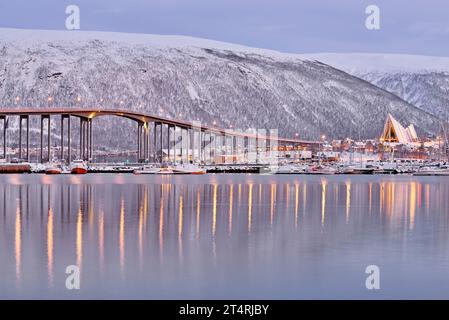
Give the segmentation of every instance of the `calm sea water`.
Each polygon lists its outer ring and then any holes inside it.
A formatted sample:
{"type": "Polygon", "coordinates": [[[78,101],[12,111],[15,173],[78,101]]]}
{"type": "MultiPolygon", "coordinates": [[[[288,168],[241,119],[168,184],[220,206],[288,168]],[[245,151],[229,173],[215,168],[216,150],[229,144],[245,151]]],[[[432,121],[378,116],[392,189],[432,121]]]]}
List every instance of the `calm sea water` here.
{"type": "Polygon", "coordinates": [[[331,176],[327,177],[254,175],[156,176],[102,175],[91,174],[86,176],[0,175],[0,298],[154,298],[292,299],[310,298],[449,298],[449,178],[361,176],[331,176]],[[66,270],[68,265],[78,265],[81,273],[80,290],[66,290],[66,270]],[[367,265],[377,265],[380,269],[380,290],[366,290],[367,265]]]}

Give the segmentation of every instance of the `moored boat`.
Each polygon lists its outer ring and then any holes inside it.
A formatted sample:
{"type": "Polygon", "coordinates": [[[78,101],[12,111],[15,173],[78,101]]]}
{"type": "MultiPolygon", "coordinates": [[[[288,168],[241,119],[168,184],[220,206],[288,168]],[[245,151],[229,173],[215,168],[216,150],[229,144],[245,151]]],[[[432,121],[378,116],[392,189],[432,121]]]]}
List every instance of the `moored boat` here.
{"type": "Polygon", "coordinates": [[[87,174],[88,170],[86,163],[82,160],[74,160],[70,168],[70,172],[73,174],[87,174]]]}
{"type": "Polygon", "coordinates": [[[45,169],[45,173],[49,175],[54,175],[63,173],[62,172],[62,168],[60,166],[56,165],[50,165],[45,169]]]}
{"type": "Polygon", "coordinates": [[[414,176],[449,176],[449,169],[434,168],[430,168],[424,167],[426,168],[422,168],[416,172],[413,173],[414,176]]]}
{"type": "Polygon", "coordinates": [[[307,174],[324,175],[332,175],[336,173],[336,169],[331,167],[327,167],[322,165],[316,165],[318,166],[313,166],[309,168],[306,172],[307,174]]]}
{"type": "Polygon", "coordinates": [[[31,165],[29,164],[24,164],[6,163],[1,163],[0,166],[0,174],[3,173],[31,173],[31,165]]]}
{"type": "Polygon", "coordinates": [[[140,168],[133,171],[133,173],[137,175],[144,174],[159,174],[161,171],[161,166],[157,164],[153,164],[151,165],[146,165],[140,168]]]}
{"type": "Polygon", "coordinates": [[[206,169],[200,167],[196,165],[187,163],[188,164],[183,163],[185,164],[175,164],[174,166],[170,167],[174,174],[188,174],[201,175],[206,173],[206,169]]]}

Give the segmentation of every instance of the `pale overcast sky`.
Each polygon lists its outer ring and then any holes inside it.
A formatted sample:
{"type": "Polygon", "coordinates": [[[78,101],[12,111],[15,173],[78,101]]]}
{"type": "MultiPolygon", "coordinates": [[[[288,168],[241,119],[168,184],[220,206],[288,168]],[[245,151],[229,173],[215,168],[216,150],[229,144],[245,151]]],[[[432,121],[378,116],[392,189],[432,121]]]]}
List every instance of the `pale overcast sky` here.
{"type": "Polygon", "coordinates": [[[378,52],[419,54],[449,56],[449,0],[252,0],[78,0],[74,1],[56,0],[0,0],[0,27],[28,28],[33,29],[65,29],[65,7],[70,4],[77,4],[81,10],[81,30],[87,30],[186,35],[230,42],[288,52],[306,53],[311,52],[378,52]],[[381,29],[377,31],[370,31],[365,28],[365,9],[370,3],[380,7],[381,29]]]}

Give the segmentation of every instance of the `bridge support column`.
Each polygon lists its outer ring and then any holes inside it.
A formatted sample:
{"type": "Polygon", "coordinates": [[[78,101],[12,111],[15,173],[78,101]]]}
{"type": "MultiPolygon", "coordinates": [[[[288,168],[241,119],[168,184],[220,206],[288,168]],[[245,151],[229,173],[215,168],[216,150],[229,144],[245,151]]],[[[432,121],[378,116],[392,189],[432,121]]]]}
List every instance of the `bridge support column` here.
{"type": "Polygon", "coordinates": [[[46,159],[49,163],[51,160],[51,130],[50,119],[50,115],[41,115],[41,119],[40,140],[40,162],[43,163],[46,159]],[[44,158],[44,123],[47,118],[47,158],[44,158]]]}
{"type": "Polygon", "coordinates": [[[26,158],[27,162],[30,162],[30,134],[29,127],[29,117],[27,114],[26,119],[26,142],[27,156],[26,158]]]}
{"type": "Polygon", "coordinates": [[[237,145],[238,141],[236,136],[233,136],[232,139],[232,145],[231,150],[232,162],[234,165],[237,161],[237,145]]]}
{"type": "Polygon", "coordinates": [[[246,162],[249,162],[250,158],[249,156],[250,148],[250,139],[248,137],[244,137],[244,143],[243,141],[244,151],[244,158],[246,162]]]}
{"type": "Polygon", "coordinates": [[[149,123],[146,123],[144,127],[144,133],[145,149],[144,147],[145,152],[144,161],[149,160],[149,123]]]}
{"type": "Polygon", "coordinates": [[[47,159],[49,163],[51,160],[51,118],[49,114],[47,117],[47,159]]]}
{"type": "Polygon", "coordinates": [[[200,163],[204,162],[203,161],[203,133],[201,129],[200,129],[198,133],[198,158],[200,163]]]}
{"type": "MultiPolygon", "coordinates": [[[[157,135],[159,124],[156,122],[154,122],[154,132],[153,136],[154,144],[153,142],[154,147],[153,152],[153,161],[156,162],[162,162],[162,145],[161,146],[160,150],[157,145],[157,135]],[[161,158],[159,158],[159,150],[160,152],[160,156],[161,158]]],[[[162,137],[162,133],[161,131],[161,135],[162,137]]]]}
{"type": "Polygon", "coordinates": [[[255,157],[256,164],[258,164],[260,159],[259,146],[260,142],[259,135],[259,130],[257,130],[256,133],[255,143],[256,159],[255,157]]]}
{"type": "Polygon", "coordinates": [[[193,163],[195,162],[194,157],[194,144],[195,146],[194,139],[194,132],[193,128],[189,128],[188,130],[187,128],[188,138],[188,143],[187,162],[189,163],[193,163]]]}
{"type": "Polygon", "coordinates": [[[221,155],[222,153],[222,159],[224,163],[227,163],[227,155],[228,151],[227,148],[228,136],[224,135],[222,137],[222,150],[221,155]]]}
{"type": "Polygon", "coordinates": [[[171,126],[169,125],[167,125],[167,158],[169,163],[171,160],[171,152],[170,148],[171,150],[170,141],[170,136],[171,126]]]}
{"type": "Polygon", "coordinates": [[[61,130],[60,151],[60,160],[63,161],[64,159],[64,117],[65,116],[61,115],[61,130]]]}
{"type": "Polygon", "coordinates": [[[156,126],[155,122],[151,122],[151,129],[149,132],[148,141],[149,139],[149,157],[151,160],[151,162],[155,162],[156,161],[155,156],[156,149],[155,138],[153,138],[153,136],[155,137],[156,135],[156,126]]]}
{"type": "Polygon", "coordinates": [[[141,154],[142,154],[141,150],[142,146],[141,145],[142,129],[142,125],[139,121],[138,123],[137,134],[137,162],[139,163],[141,160],[141,154]]]}
{"type": "Polygon", "coordinates": [[[156,122],[154,122],[154,126],[153,143],[154,148],[153,151],[153,161],[156,162],[161,162],[162,152],[162,145],[160,149],[158,146],[158,142],[160,139],[158,140],[158,128],[160,127],[158,123],[156,122]],[[159,153],[160,151],[160,155],[159,153]]]}
{"type": "Polygon", "coordinates": [[[61,147],[60,154],[60,159],[65,162],[64,147],[65,149],[64,136],[65,131],[64,128],[64,120],[67,119],[67,126],[68,126],[67,130],[68,136],[67,134],[68,156],[67,161],[69,165],[71,162],[71,119],[70,115],[61,115],[61,134],[60,149],[61,147]]]}
{"type": "Polygon", "coordinates": [[[173,126],[173,162],[176,163],[177,161],[177,144],[179,141],[177,139],[177,127],[175,126],[173,126]]]}
{"type": "Polygon", "coordinates": [[[88,161],[92,161],[93,159],[93,142],[92,125],[92,120],[90,117],[88,120],[88,132],[89,136],[88,145],[88,161]]]}
{"type": "Polygon", "coordinates": [[[183,147],[182,146],[182,127],[176,127],[175,125],[175,147],[174,145],[175,151],[175,162],[177,162],[178,158],[178,149],[179,151],[179,156],[180,154],[179,161],[182,162],[183,147]],[[179,149],[178,147],[179,145],[179,149]]]}
{"type": "Polygon", "coordinates": [[[19,116],[19,137],[18,156],[19,160],[22,160],[22,124],[23,116],[19,116]]]}
{"type": "Polygon", "coordinates": [[[216,157],[218,152],[218,148],[217,144],[220,138],[220,136],[216,134],[212,135],[211,133],[211,138],[213,137],[213,139],[211,139],[211,153],[210,152],[211,163],[215,163],[215,157],[216,157]]]}
{"type": "Polygon", "coordinates": [[[40,119],[40,163],[43,163],[43,126],[44,118],[41,114],[40,119]]]}
{"type": "Polygon", "coordinates": [[[200,144],[199,149],[198,149],[200,153],[199,154],[200,162],[206,163],[204,159],[204,131],[201,130],[199,140],[200,138],[200,144]]]}
{"type": "Polygon", "coordinates": [[[208,133],[208,144],[207,157],[206,162],[207,160],[210,165],[212,161],[212,142],[213,140],[212,133],[208,133]]]}
{"type": "Polygon", "coordinates": [[[69,114],[67,118],[68,120],[68,163],[70,166],[71,162],[71,117],[69,114]]]}
{"type": "Polygon", "coordinates": [[[163,123],[159,123],[160,131],[160,162],[162,163],[164,161],[163,146],[163,123]]]}
{"type": "Polygon", "coordinates": [[[85,161],[90,161],[90,160],[92,156],[92,133],[91,135],[92,127],[92,119],[80,118],[80,158],[84,160],[85,161]]]}
{"type": "Polygon", "coordinates": [[[23,148],[22,133],[23,129],[22,124],[23,126],[23,120],[26,120],[26,149],[27,153],[25,159],[28,163],[30,159],[29,148],[29,116],[27,115],[20,115],[19,118],[19,159],[22,160],[23,152],[23,148]]]}
{"type": "Polygon", "coordinates": [[[7,117],[5,116],[1,116],[3,117],[0,117],[3,123],[3,151],[2,158],[6,160],[7,158],[7,147],[6,143],[7,125],[7,117]]]}
{"type": "Polygon", "coordinates": [[[184,161],[188,163],[189,163],[189,156],[190,150],[189,152],[190,144],[190,133],[188,128],[184,128],[184,133],[183,137],[185,134],[185,141],[184,145],[185,155],[184,161]]]}
{"type": "Polygon", "coordinates": [[[84,119],[80,117],[80,128],[79,139],[79,143],[80,151],[79,149],[80,154],[79,158],[82,159],[84,159],[84,152],[83,154],[84,146],[84,119]]]}

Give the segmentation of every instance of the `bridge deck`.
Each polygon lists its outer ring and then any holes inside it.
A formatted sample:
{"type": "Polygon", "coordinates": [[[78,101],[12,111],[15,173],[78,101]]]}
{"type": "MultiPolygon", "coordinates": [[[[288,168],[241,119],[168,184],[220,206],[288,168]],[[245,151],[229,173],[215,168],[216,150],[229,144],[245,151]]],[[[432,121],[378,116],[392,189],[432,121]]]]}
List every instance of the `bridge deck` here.
{"type": "Polygon", "coordinates": [[[175,119],[170,119],[162,117],[134,111],[115,109],[89,109],[67,108],[13,108],[9,109],[0,109],[0,118],[7,116],[22,116],[41,115],[45,116],[56,115],[68,115],[81,118],[92,119],[101,116],[117,116],[127,118],[142,123],[156,122],[184,128],[190,128],[207,132],[223,135],[241,137],[271,141],[272,140],[280,142],[301,145],[316,145],[321,143],[318,141],[312,141],[293,139],[283,137],[263,136],[255,134],[244,133],[236,131],[215,127],[201,125],[199,122],[192,122],[175,119]]]}

